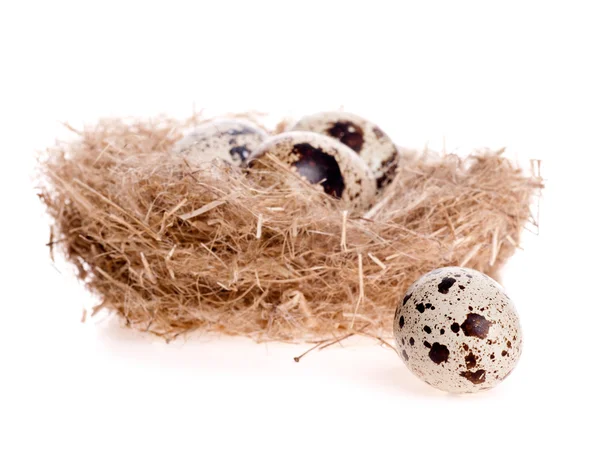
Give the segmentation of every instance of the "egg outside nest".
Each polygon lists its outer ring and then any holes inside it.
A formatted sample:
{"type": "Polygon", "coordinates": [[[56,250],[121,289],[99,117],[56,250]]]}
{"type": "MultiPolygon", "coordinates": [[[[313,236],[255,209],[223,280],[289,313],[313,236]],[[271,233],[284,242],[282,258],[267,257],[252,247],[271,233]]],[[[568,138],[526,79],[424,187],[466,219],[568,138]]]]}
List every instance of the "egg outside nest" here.
{"type": "Polygon", "coordinates": [[[512,372],[521,354],[522,344],[522,331],[514,305],[498,283],[483,273],[468,268],[448,267],[432,271],[418,279],[409,289],[397,308],[394,320],[394,335],[398,352],[410,370],[423,381],[436,388],[450,393],[471,393],[489,389],[500,383],[512,372]]]}
{"type": "Polygon", "coordinates": [[[371,206],[375,200],[376,190],[376,184],[374,176],[362,159],[348,147],[335,139],[319,134],[311,132],[286,132],[273,137],[258,147],[248,160],[248,167],[253,168],[264,168],[270,154],[287,166],[294,175],[309,183],[319,187],[327,194],[348,203],[352,209],[363,210],[371,206]]]}

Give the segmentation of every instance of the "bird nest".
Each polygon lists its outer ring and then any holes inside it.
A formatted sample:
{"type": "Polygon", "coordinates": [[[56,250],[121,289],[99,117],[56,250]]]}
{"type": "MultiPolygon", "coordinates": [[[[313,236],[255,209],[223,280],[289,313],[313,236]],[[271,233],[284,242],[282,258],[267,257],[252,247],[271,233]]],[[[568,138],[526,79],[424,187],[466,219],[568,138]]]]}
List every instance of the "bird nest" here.
{"type": "Polygon", "coordinates": [[[396,305],[409,285],[423,274],[437,267],[454,265],[474,268],[493,276],[518,247],[522,230],[528,223],[537,224],[529,209],[542,184],[538,173],[525,173],[498,152],[479,151],[465,158],[404,151],[396,178],[373,208],[360,214],[303,181],[282,180],[281,175],[292,173],[273,158],[264,159],[270,167],[244,170],[216,161],[193,167],[183,156],[172,154],[172,147],[192,120],[157,119],[149,122],[108,120],[77,133],[78,139],[49,149],[40,161],[40,195],[53,221],[49,247],[59,248],[69,262],[76,266],[81,279],[102,301],[94,310],[106,309],[118,313],[126,325],[170,339],[185,331],[202,330],[274,340],[304,340],[359,332],[388,337],[396,305]]]}

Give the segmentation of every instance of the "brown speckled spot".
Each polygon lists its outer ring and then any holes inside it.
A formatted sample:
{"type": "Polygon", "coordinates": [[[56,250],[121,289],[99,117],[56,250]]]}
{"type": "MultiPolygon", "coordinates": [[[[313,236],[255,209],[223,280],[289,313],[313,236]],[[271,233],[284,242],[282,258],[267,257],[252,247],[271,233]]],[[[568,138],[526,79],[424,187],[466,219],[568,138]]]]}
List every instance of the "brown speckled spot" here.
{"type": "Polygon", "coordinates": [[[245,163],[251,153],[251,150],[246,146],[248,145],[239,145],[241,146],[236,146],[231,148],[229,151],[230,154],[233,159],[239,161],[239,163],[245,163]]]}
{"type": "Polygon", "coordinates": [[[425,311],[425,307],[423,303],[419,303],[418,305],[417,303],[416,309],[421,313],[423,313],[425,311]]]}
{"type": "Polygon", "coordinates": [[[394,155],[387,159],[381,164],[381,168],[384,172],[381,176],[376,179],[377,189],[381,189],[388,185],[393,179],[396,173],[397,165],[397,160],[396,155],[394,155]]]}
{"type": "Polygon", "coordinates": [[[374,128],[373,126],[373,132],[375,135],[377,139],[379,139],[383,138],[385,134],[383,132],[379,127],[375,126],[374,128]]]}
{"type": "Polygon", "coordinates": [[[251,135],[256,133],[258,132],[254,129],[253,129],[248,126],[241,126],[237,128],[232,128],[225,131],[221,131],[218,136],[222,136],[225,134],[232,136],[251,135]]]}
{"type": "Polygon", "coordinates": [[[332,123],[330,128],[327,129],[327,133],[331,136],[336,138],[359,154],[364,143],[364,134],[362,128],[355,124],[349,121],[337,121],[339,122],[332,123]]]}
{"type": "Polygon", "coordinates": [[[412,346],[414,346],[415,341],[413,337],[412,336],[409,340],[409,344],[412,346]]]}
{"type": "Polygon", "coordinates": [[[466,336],[474,336],[478,338],[483,339],[488,335],[489,329],[491,323],[484,317],[478,314],[473,313],[469,313],[466,319],[460,327],[463,331],[466,336]]]}
{"type": "Polygon", "coordinates": [[[508,352],[505,350],[504,349],[501,353],[502,357],[504,357],[508,356],[508,352]]]}
{"type": "Polygon", "coordinates": [[[402,328],[403,328],[405,322],[404,317],[405,316],[400,316],[399,323],[399,327],[402,328]]]}
{"type": "Polygon", "coordinates": [[[455,322],[455,323],[452,324],[450,328],[451,328],[451,331],[455,333],[459,333],[460,329],[460,328],[459,324],[455,322]]]}
{"type": "Polygon", "coordinates": [[[439,365],[439,364],[447,361],[450,353],[447,347],[437,342],[435,342],[432,346],[430,350],[429,355],[430,359],[435,363],[439,365]]]}
{"type": "Polygon", "coordinates": [[[410,299],[412,295],[413,294],[409,294],[405,296],[403,300],[403,305],[407,305],[406,304],[410,299]]]}
{"type": "Polygon", "coordinates": [[[471,351],[465,358],[466,367],[467,369],[471,369],[475,367],[477,362],[477,360],[475,356],[471,351]]]}
{"type": "Polygon", "coordinates": [[[423,343],[425,347],[430,348],[431,348],[431,344],[427,341],[424,341],[423,343]]]}
{"type": "Polygon", "coordinates": [[[456,279],[449,277],[444,277],[440,283],[438,285],[438,291],[443,294],[447,294],[456,281],[456,279]]]}
{"type": "Polygon", "coordinates": [[[429,326],[425,326],[423,330],[424,330],[426,333],[431,334],[431,330],[432,331],[430,327],[429,326]]]}
{"type": "Polygon", "coordinates": [[[404,360],[407,361],[409,360],[409,358],[405,350],[402,350],[402,353],[401,353],[404,360]]]}
{"type": "Polygon", "coordinates": [[[484,383],[486,379],[485,380],[486,375],[486,371],[482,369],[481,369],[474,372],[469,371],[461,372],[460,375],[468,380],[473,384],[475,385],[484,383]]]}
{"type": "Polygon", "coordinates": [[[308,143],[301,143],[293,145],[293,152],[299,156],[299,159],[292,164],[300,175],[304,177],[311,183],[315,184],[320,183],[326,193],[337,198],[341,198],[345,188],[345,184],[338,164],[335,158],[319,149],[314,147],[308,143]]]}

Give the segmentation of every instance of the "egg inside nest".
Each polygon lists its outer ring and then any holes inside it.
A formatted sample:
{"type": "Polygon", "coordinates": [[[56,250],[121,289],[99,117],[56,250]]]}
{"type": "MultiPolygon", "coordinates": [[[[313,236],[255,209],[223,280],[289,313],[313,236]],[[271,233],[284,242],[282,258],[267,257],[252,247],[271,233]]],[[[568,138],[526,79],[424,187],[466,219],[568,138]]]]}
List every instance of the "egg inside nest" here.
{"type": "Polygon", "coordinates": [[[252,152],[267,138],[268,134],[261,128],[247,120],[222,118],[206,122],[194,128],[185,134],[175,147],[175,151],[186,156],[189,161],[195,164],[218,158],[242,167],[252,152]]]}
{"type": "Polygon", "coordinates": [[[345,112],[322,112],[304,117],[291,127],[291,131],[308,131],[322,134],[336,139],[357,153],[373,173],[376,181],[377,193],[380,194],[394,178],[399,160],[399,152],[393,141],[383,130],[373,123],[359,116],[345,112]]]}
{"type": "Polygon", "coordinates": [[[518,317],[512,302],[497,282],[484,274],[471,269],[455,267],[448,267],[435,270],[423,276],[412,285],[397,308],[394,320],[394,336],[399,354],[412,372],[428,384],[446,392],[461,393],[470,393],[492,388],[506,378],[514,368],[521,354],[522,334],[518,317]]]}
{"type": "Polygon", "coordinates": [[[319,134],[311,132],[285,132],[271,138],[256,149],[248,160],[248,167],[253,168],[259,168],[264,166],[264,161],[269,161],[269,154],[284,164],[300,179],[319,187],[327,194],[348,203],[351,208],[358,209],[365,209],[374,203],[376,192],[376,184],[374,176],[362,159],[348,147],[335,139],[319,134]]]}

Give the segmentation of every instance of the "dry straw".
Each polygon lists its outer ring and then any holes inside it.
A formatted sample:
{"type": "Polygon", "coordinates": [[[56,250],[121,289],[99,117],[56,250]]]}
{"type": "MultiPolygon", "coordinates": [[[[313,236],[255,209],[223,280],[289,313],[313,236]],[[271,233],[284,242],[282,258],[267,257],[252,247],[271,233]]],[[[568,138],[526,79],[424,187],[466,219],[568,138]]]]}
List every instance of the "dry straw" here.
{"type": "Polygon", "coordinates": [[[343,205],[301,181],[280,180],[287,169],[270,158],[268,170],[243,171],[216,162],[194,167],[170,150],[187,124],[163,118],[149,122],[106,121],[78,133],[78,140],[50,149],[41,161],[41,196],[53,220],[51,248],[60,248],[92,292],[103,300],[94,312],[102,308],[117,312],[128,326],[170,338],[191,330],[216,331],[262,339],[286,340],[335,339],[357,333],[381,337],[389,335],[394,310],[405,289],[422,274],[439,266],[456,265],[472,267],[494,276],[519,244],[520,235],[527,222],[537,225],[529,209],[542,184],[538,173],[526,174],[498,153],[480,152],[465,159],[452,155],[405,154],[398,175],[379,203],[364,214],[348,212],[343,205]]]}

